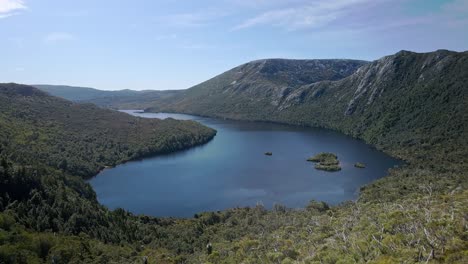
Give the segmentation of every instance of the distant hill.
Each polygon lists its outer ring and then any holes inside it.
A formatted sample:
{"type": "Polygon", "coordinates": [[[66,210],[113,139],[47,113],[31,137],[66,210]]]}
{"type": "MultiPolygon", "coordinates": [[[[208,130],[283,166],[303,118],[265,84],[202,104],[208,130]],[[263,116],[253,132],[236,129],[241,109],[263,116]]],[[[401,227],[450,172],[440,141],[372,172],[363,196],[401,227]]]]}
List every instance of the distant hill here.
{"type": "Polygon", "coordinates": [[[54,96],[60,97],[75,102],[89,102],[103,107],[119,109],[137,109],[149,107],[154,100],[164,98],[173,95],[179,91],[168,90],[166,91],[151,90],[137,91],[128,89],[113,91],[99,90],[94,88],[58,85],[32,85],[35,87],[54,96]]]}
{"type": "Polygon", "coordinates": [[[113,91],[109,91],[99,90],[94,88],[84,87],[69,86],[63,85],[33,85],[33,86],[54,96],[60,97],[72,101],[84,101],[99,98],[116,95],[125,96],[130,96],[135,95],[139,93],[138,91],[129,90],[113,91]]]}

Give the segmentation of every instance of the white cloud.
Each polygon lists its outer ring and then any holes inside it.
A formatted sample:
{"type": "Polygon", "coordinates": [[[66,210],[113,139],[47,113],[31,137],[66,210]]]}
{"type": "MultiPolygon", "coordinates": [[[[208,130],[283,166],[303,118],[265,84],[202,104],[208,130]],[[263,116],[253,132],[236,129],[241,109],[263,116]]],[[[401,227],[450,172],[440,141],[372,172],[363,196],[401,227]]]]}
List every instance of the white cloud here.
{"type": "Polygon", "coordinates": [[[294,30],[306,28],[314,28],[323,26],[335,20],[350,10],[363,4],[373,2],[370,0],[341,0],[319,1],[308,1],[294,7],[290,8],[276,9],[267,11],[247,20],[233,28],[234,30],[238,30],[261,25],[271,25],[284,28],[288,30],[294,30]]]}
{"type": "Polygon", "coordinates": [[[69,33],[63,32],[54,32],[50,33],[43,38],[43,42],[46,44],[55,44],[61,42],[74,40],[75,38],[75,36],[69,33]]]}
{"type": "Polygon", "coordinates": [[[0,18],[3,18],[11,16],[17,14],[16,12],[27,8],[23,0],[0,0],[0,18]]]}

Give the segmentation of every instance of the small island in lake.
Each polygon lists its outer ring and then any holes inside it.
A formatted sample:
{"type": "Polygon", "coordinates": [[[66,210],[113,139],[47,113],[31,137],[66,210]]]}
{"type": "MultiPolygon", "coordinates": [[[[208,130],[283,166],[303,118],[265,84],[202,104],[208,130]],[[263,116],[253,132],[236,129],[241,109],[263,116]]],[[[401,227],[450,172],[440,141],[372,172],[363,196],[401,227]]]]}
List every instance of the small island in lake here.
{"type": "Polygon", "coordinates": [[[341,169],[337,155],[336,155],[332,153],[327,153],[323,152],[307,159],[307,161],[314,162],[316,162],[315,169],[329,171],[337,171],[341,170],[341,169]]]}
{"type": "Polygon", "coordinates": [[[268,156],[272,156],[272,152],[265,152],[264,154],[268,156]]]}
{"type": "Polygon", "coordinates": [[[358,162],[354,164],[354,167],[359,168],[365,168],[366,167],[364,163],[358,162]]]}

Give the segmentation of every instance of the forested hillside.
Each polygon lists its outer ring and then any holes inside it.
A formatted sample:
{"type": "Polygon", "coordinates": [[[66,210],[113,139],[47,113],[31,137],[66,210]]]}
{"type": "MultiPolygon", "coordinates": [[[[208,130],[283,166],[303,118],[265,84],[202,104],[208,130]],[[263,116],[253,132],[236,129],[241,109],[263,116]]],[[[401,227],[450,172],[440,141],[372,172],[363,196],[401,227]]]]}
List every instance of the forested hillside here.
{"type": "Polygon", "coordinates": [[[250,62],[239,66],[191,88],[169,97],[153,101],[153,107],[149,107],[146,111],[157,111],[162,110],[192,113],[207,115],[244,119],[243,113],[247,113],[251,119],[266,120],[282,103],[285,98],[301,86],[320,81],[341,79],[350,75],[368,62],[355,60],[299,60],[268,59],[250,62]]]}
{"type": "Polygon", "coordinates": [[[91,104],[78,104],[51,96],[35,88],[29,86],[13,84],[0,84],[0,148],[7,154],[7,158],[31,164],[39,163],[60,169],[73,175],[88,177],[95,175],[98,171],[107,166],[112,166],[130,160],[150,155],[170,152],[206,142],[214,136],[214,131],[195,122],[185,121],[150,119],[136,118],[126,114],[109,110],[101,109],[91,104]]]}
{"type": "Polygon", "coordinates": [[[135,248],[137,241],[155,241],[160,234],[158,228],[172,224],[172,220],[159,220],[146,217],[135,217],[122,210],[110,211],[98,203],[95,194],[90,185],[83,181],[83,177],[93,176],[102,168],[145,156],[175,151],[207,142],[215,135],[215,131],[192,121],[163,120],[138,118],[119,112],[102,109],[90,104],[78,104],[54,97],[30,86],[15,84],[0,84],[0,263],[30,263],[45,262],[49,263],[88,262],[93,258],[102,262],[136,259],[135,248]]]}

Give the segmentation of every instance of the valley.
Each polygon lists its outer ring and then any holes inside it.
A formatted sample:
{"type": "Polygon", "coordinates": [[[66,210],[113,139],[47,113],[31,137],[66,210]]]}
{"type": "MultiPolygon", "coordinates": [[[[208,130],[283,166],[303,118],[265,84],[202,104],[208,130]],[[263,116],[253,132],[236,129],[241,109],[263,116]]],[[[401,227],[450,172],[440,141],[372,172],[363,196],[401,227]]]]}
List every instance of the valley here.
{"type": "MultiPolygon", "coordinates": [[[[148,92],[156,97],[127,91],[114,101],[111,97],[69,97],[73,102],[55,97],[30,86],[11,84],[0,84],[0,157],[1,202],[0,225],[0,247],[0,260],[7,262],[98,262],[203,263],[465,263],[468,245],[466,236],[468,149],[467,109],[468,53],[440,50],[426,53],[404,51],[370,62],[351,60],[259,60],[244,64],[191,88],[174,92],[148,92]],[[321,152],[336,153],[342,170],[338,172],[319,172],[336,179],[350,171],[371,177],[363,183],[355,177],[348,193],[354,193],[359,187],[359,194],[334,201],[318,196],[321,201],[301,199],[301,204],[289,203],[290,208],[273,200],[267,205],[247,203],[237,207],[233,204],[191,208],[210,209],[184,218],[160,217],[133,214],[103,199],[114,211],[99,203],[99,196],[85,180],[94,176],[105,167],[143,158],[103,172],[94,181],[112,171],[120,172],[121,176],[114,175],[121,186],[132,188],[132,171],[124,171],[139,162],[154,173],[164,162],[179,161],[195,174],[199,169],[183,157],[204,158],[193,154],[214,145],[226,135],[197,122],[140,118],[108,109],[146,109],[142,116],[163,113],[189,114],[225,123],[247,121],[254,127],[264,123],[269,131],[285,125],[299,126],[306,130],[330,129],[348,136],[335,137],[323,147],[302,146],[299,161],[313,172],[317,172],[305,159],[321,152]],[[366,146],[355,137],[375,147],[370,155],[346,154],[343,149],[357,150],[361,147],[332,148],[341,138],[366,146]],[[368,158],[385,154],[404,161],[405,165],[389,169],[386,175],[379,174],[393,166],[394,162],[384,165],[368,158]],[[152,160],[159,162],[157,168],[150,166],[152,160]],[[99,107],[88,103],[99,99],[99,107]],[[186,152],[173,152],[194,147],[186,152]],[[373,174],[373,166],[380,168],[373,174]]],[[[216,172],[240,179],[245,175],[251,180],[253,174],[266,176],[260,169],[282,158],[282,151],[274,146],[297,142],[318,143],[304,134],[299,134],[300,141],[289,141],[282,133],[281,139],[237,155],[240,161],[255,152],[259,168],[246,174],[222,167],[216,172]]],[[[277,181],[294,181],[285,174],[301,169],[301,165],[278,167],[271,165],[269,173],[277,181]]],[[[169,199],[159,201],[170,209],[170,200],[181,195],[159,183],[155,188],[145,182],[147,188],[169,199]]],[[[216,179],[208,178],[206,182],[197,182],[205,173],[184,181],[190,186],[216,184],[216,179]]],[[[243,143],[222,145],[219,153],[233,153],[243,143]]],[[[291,194],[305,185],[303,181],[291,185],[291,194]]],[[[216,163],[228,162],[234,157],[218,155],[220,159],[216,163]]],[[[337,160],[320,160],[328,166],[336,166],[337,160]]],[[[270,138],[262,134],[254,140],[258,143],[270,138]]],[[[142,187],[138,186],[127,197],[135,197],[142,187]]],[[[102,182],[94,186],[103,190],[110,184],[102,182]]],[[[187,187],[179,181],[174,184],[182,190],[187,187]]],[[[210,166],[200,163],[204,170],[210,166]]]]}
{"type": "Polygon", "coordinates": [[[0,221],[0,264],[414,264],[468,264],[468,33],[468,0],[378,0],[282,0],[116,1],[0,0],[0,221]]]}

